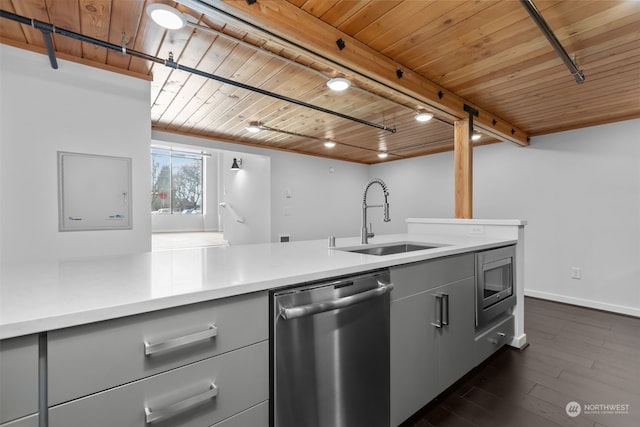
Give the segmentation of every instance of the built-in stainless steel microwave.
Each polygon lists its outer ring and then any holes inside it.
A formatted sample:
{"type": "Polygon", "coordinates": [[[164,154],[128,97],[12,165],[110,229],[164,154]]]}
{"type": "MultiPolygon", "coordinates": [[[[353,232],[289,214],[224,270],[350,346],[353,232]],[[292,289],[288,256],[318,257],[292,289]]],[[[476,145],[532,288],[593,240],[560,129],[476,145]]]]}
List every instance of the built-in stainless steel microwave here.
{"type": "Polygon", "coordinates": [[[487,325],[491,320],[510,310],[515,304],[516,300],[515,285],[516,281],[515,262],[515,245],[475,253],[476,255],[476,327],[481,328],[487,325]]]}

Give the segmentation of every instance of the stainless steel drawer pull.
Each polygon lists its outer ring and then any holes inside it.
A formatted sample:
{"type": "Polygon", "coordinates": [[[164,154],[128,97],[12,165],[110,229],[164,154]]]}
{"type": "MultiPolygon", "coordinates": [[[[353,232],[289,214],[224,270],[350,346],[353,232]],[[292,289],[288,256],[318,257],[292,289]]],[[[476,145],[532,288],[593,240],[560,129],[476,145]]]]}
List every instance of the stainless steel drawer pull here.
{"type": "Polygon", "coordinates": [[[497,336],[499,338],[493,339],[489,339],[489,342],[495,345],[498,345],[505,339],[506,335],[505,333],[499,332],[498,331],[497,336]]]}
{"type": "Polygon", "coordinates": [[[205,402],[217,396],[218,392],[218,389],[215,384],[210,384],[210,390],[203,393],[172,404],[166,407],[152,411],[149,407],[145,407],[145,418],[147,424],[164,420],[190,409],[195,406],[205,402]]]}
{"type": "Polygon", "coordinates": [[[184,336],[153,344],[145,341],[144,344],[145,355],[151,355],[158,352],[169,350],[189,344],[215,337],[217,334],[217,327],[213,325],[209,325],[209,329],[189,335],[184,336]]]}

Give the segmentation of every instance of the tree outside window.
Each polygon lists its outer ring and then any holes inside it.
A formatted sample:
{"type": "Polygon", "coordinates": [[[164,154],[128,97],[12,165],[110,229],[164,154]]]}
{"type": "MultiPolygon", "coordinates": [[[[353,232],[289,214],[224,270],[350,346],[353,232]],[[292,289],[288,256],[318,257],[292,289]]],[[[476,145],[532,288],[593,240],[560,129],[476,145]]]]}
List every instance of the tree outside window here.
{"type": "Polygon", "coordinates": [[[157,148],[151,148],[152,172],[151,209],[153,214],[202,214],[202,195],[203,191],[202,174],[203,164],[202,155],[195,153],[181,152],[173,150],[157,148]]]}

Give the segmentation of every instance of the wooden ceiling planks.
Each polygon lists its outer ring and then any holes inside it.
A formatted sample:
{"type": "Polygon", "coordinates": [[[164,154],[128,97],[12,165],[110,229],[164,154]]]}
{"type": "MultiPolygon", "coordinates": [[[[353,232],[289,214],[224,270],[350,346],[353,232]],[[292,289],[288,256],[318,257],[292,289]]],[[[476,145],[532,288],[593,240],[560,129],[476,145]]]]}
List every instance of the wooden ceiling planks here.
{"type": "MultiPolygon", "coordinates": [[[[536,5],[569,53],[577,55],[578,66],[585,72],[586,82],[579,86],[518,1],[307,0],[261,0],[250,6],[243,2],[218,2],[234,14],[279,11],[264,27],[279,31],[297,16],[295,40],[337,60],[339,65],[218,14],[206,15],[171,0],[122,1],[116,0],[0,0],[1,9],[120,45],[124,34],[127,48],[166,59],[171,51],[179,63],[365,120],[397,128],[395,134],[143,60],[54,34],[54,46],[59,57],[139,76],[153,76],[150,104],[153,129],[360,162],[373,163],[451,150],[453,138],[453,115],[436,113],[439,120],[419,124],[413,120],[414,111],[425,108],[422,97],[436,97],[439,86],[447,99],[463,99],[480,108],[485,128],[495,119],[505,135],[514,126],[521,135],[536,135],[640,116],[640,2],[617,0],[580,1],[535,0],[536,5]],[[168,32],[149,20],[144,10],[147,4],[159,1],[176,6],[194,21],[256,46],[248,47],[198,27],[168,32]],[[324,86],[325,78],[345,74],[357,86],[340,95],[328,92],[324,86]],[[363,72],[379,82],[348,72],[354,52],[369,65],[363,72]],[[244,127],[253,120],[284,132],[266,131],[251,135],[244,127]],[[347,40],[347,49],[341,54],[334,43],[339,36],[347,40]],[[262,52],[261,48],[302,65],[296,66],[262,52]],[[381,149],[392,153],[386,160],[380,160],[376,154],[381,149]],[[339,145],[329,150],[321,142],[327,138],[339,145]],[[394,76],[398,67],[405,73],[401,80],[394,76]]],[[[1,42],[41,52],[45,51],[41,31],[4,19],[0,23],[1,42]]],[[[486,133],[477,146],[497,140],[486,133]]],[[[265,17],[258,14],[251,22],[258,23],[265,17]]],[[[450,102],[446,108],[457,109],[461,106],[450,102]]]]}
{"type": "MultiPolygon", "coordinates": [[[[253,20],[269,31],[276,32],[281,36],[309,46],[315,52],[340,63],[371,81],[376,81],[378,85],[385,85],[396,88],[407,97],[412,97],[430,105],[435,105],[446,116],[453,119],[467,116],[462,106],[470,102],[416,74],[408,73],[400,79],[395,77],[398,70],[398,64],[346,35],[333,31],[325,24],[296,9],[281,2],[264,2],[255,7],[238,2],[224,1],[220,6],[231,13],[235,13],[247,20],[253,20]],[[337,37],[348,39],[346,45],[350,47],[343,53],[337,51],[333,40],[337,37]],[[294,23],[308,29],[302,35],[298,30],[294,23]]],[[[506,139],[522,145],[528,145],[527,135],[516,127],[507,123],[503,120],[494,120],[493,115],[475,104],[471,106],[481,113],[476,121],[485,128],[506,139]]]]}

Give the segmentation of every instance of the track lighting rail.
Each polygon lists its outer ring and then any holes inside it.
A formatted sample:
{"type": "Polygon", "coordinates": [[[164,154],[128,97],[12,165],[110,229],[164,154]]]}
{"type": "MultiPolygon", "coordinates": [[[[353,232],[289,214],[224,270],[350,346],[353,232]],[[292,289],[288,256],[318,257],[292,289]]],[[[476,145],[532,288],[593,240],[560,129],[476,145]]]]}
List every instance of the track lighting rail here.
{"type": "Polygon", "coordinates": [[[519,0],[524,7],[548,40],[552,46],[568,68],[575,79],[577,83],[583,83],[585,81],[585,77],[582,71],[577,66],[574,60],[570,57],[546,22],[539,10],[537,9],[532,0],[519,0]]]}
{"type": "MultiPolygon", "coordinates": [[[[335,116],[396,134],[396,129],[385,125],[371,122],[301,101],[256,87],[235,81],[190,67],[181,65],[174,61],[171,54],[168,59],[164,59],[126,48],[126,47],[111,43],[58,27],[48,23],[25,17],[4,10],[0,10],[0,17],[4,18],[39,29],[43,34],[48,33],[53,33],[68,37],[105,48],[140,58],[178,70],[185,71],[209,79],[217,81],[287,102],[317,111],[335,116]]],[[[50,60],[53,66],[55,58],[55,54],[52,49],[48,49],[50,60]]]]}

